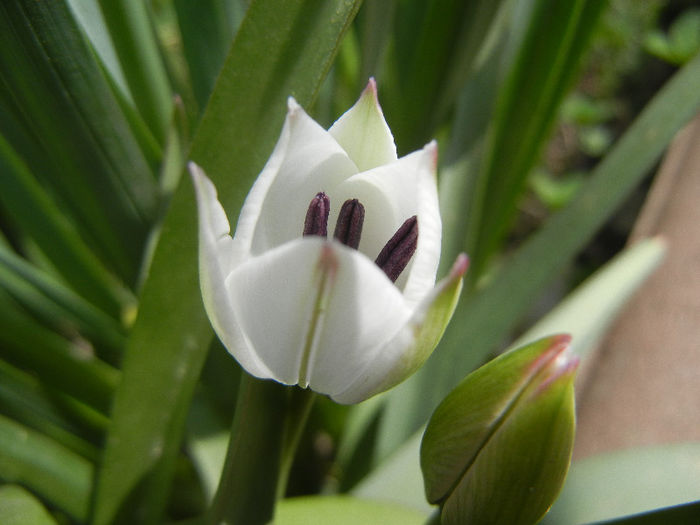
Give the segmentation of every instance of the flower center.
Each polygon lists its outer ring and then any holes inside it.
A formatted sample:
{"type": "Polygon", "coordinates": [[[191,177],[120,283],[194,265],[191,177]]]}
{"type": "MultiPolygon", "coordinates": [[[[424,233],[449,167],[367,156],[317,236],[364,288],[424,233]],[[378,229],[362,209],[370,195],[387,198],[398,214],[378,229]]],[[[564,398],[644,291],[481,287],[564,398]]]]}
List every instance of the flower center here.
{"type": "MultiPolygon", "coordinates": [[[[417,247],[418,233],[418,218],[414,215],[405,221],[382,249],[374,262],[382,269],[392,282],[395,282],[409,262],[417,247]]],[[[363,226],[365,212],[364,207],[357,199],[351,199],[344,202],[339,213],[334,234],[334,239],[351,248],[357,249],[359,245],[363,226]]],[[[312,200],[308,208],[304,223],[303,236],[313,235],[326,237],[330,203],[328,196],[323,192],[319,192],[312,200]]]]}

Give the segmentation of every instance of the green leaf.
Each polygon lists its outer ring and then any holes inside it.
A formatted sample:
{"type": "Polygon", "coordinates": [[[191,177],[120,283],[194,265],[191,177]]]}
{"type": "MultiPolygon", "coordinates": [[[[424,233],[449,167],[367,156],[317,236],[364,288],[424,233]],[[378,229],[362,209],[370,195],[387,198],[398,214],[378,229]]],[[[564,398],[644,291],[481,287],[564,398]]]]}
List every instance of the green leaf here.
{"type": "Polygon", "coordinates": [[[686,525],[696,524],[700,518],[700,501],[695,502],[682,505],[669,507],[631,516],[603,522],[598,525],[686,525]]]}
{"type": "Polygon", "coordinates": [[[363,499],[397,504],[423,513],[426,519],[434,509],[426,500],[422,475],[420,469],[420,447],[423,429],[415,434],[393,454],[385,460],[359,483],[355,486],[351,492],[353,496],[363,499]]]}
{"type": "Polygon", "coordinates": [[[652,167],[675,134],[700,109],[700,55],[673,76],[593,172],[574,200],[554,216],[504,263],[483,286],[461,300],[439,346],[421,370],[387,395],[388,400],[380,436],[380,456],[393,449],[425,423],[433,409],[464,375],[484,361],[496,348],[541,292],[544,286],[565,267],[652,167]]]}
{"type": "Polygon", "coordinates": [[[98,447],[87,440],[99,441],[100,435],[96,432],[90,431],[82,421],[74,421],[75,417],[66,414],[57,404],[51,395],[51,391],[29,374],[21,371],[0,360],[0,404],[3,414],[13,419],[17,422],[39,431],[74,452],[92,461],[98,460],[98,447]]]}
{"type": "Polygon", "coordinates": [[[97,0],[66,0],[77,22],[87,37],[96,53],[120,91],[130,100],[131,95],[113,45],[100,10],[97,0]]]}
{"type": "Polygon", "coordinates": [[[186,57],[193,89],[199,106],[203,109],[213,89],[231,43],[245,13],[245,6],[243,1],[209,0],[202,0],[195,2],[187,0],[175,0],[174,4],[182,37],[183,50],[186,57]]]}
{"type": "Polygon", "coordinates": [[[0,120],[0,128],[12,146],[33,172],[58,198],[74,218],[79,232],[105,263],[131,284],[137,274],[143,242],[158,205],[155,182],[151,168],[133,135],[101,67],[64,1],[45,2],[21,1],[3,2],[0,8],[0,31],[4,36],[0,54],[0,73],[3,83],[0,93],[0,103],[12,117],[12,121],[0,120]],[[32,137],[29,143],[15,140],[19,133],[10,127],[20,125],[25,137],[32,137]]]}
{"type": "Polygon", "coordinates": [[[95,343],[105,345],[115,354],[124,346],[126,339],[124,328],[114,319],[83,299],[72,290],[48,274],[43,272],[12,252],[8,247],[0,243],[0,285],[10,292],[14,298],[33,314],[58,331],[69,331],[76,330],[95,343]]]}
{"type": "Polygon", "coordinates": [[[16,485],[4,485],[0,487],[0,522],[6,525],[57,525],[57,523],[39,501],[29,492],[20,486],[16,485]]]}
{"type": "Polygon", "coordinates": [[[49,438],[20,425],[0,414],[0,475],[3,480],[24,485],[77,520],[84,522],[87,518],[92,483],[93,467],[87,460],[66,449],[49,438]]]}
{"type": "Polygon", "coordinates": [[[700,493],[700,443],[679,443],[624,450],[602,454],[574,462],[561,495],[547,516],[543,524],[559,524],[580,523],[611,519],[621,516],[649,511],[662,507],[676,505],[697,500],[700,493]]]}
{"type": "Polygon", "coordinates": [[[337,525],[356,525],[360,523],[370,525],[424,525],[426,515],[394,504],[383,503],[341,496],[328,497],[306,497],[283,500],[279,503],[274,521],[275,525],[326,525],[330,523],[337,525]]]}
{"type": "Polygon", "coordinates": [[[462,84],[472,72],[472,66],[502,2],[491,0],[485,0],[468,2],[433,0],[428,2],[405,2],[396,10],[392,44],[389,48],[389,68],[386,88],[380,82],[384,110],[390,123],[399,151],[408,152],[421,147],[431,139],[433,133],[455,101],[462,84]]]}
{"type": "Polygon", "coordinates": [[[654,238],[641,241],[620,253],[572,292],[549,313],[509,346],[515,348],[551,334],[565,332],[572,336],[571,350],[580,357],[585,358],[604,334],[628,300],[643,284],[650,275],[661,263],[666,252],[666,242],[661,238],[654,238]]]}
{"type": "MultiPolygon", "coordinates": [[[[124,377],[115,397],[113,420],[97,485],[95,521],[98,525],[112,522],[121,508],[128,514],[140,516],[142,522],[158,521],[168,494],[174,459],[179,449],[185,417],[212,333],[202,307],[197,275],[196,218],[193,190],[187,181],[180,184],[173,198],[143,291],[138,317],[129,342],[124,363],[124,377]]],[[[191,158],[203,167],[217,186],[220,199],[231,217],[235,217],[253,180],[271,151],[283,120],[287,95],[293,95],[302,105],[308,105],[315,95],[330,65],[342,35],[356,12],[359,2],[338,0],[316,4],[302,1],[258,0],[251,4],[218,80],[192,145],[191,158]]]]}
{"type": "Polygon", "coordinates": [[[7,293],[0,289],[0,349],[0,356],[15,365],[31,369],[42,382],[80,400],[89,406],[104,412],[109,409],[113,391],[121,376],[117,370],[90,354],[89,350],[82,348],[76,343],[72,343],[50,330],[41,326],[14,303],[7,293]]]}
{"type": "Polygon", "coordinates": [[[99,0],[100,6],[115,49],[135,103],[157,140],[161,143],[165,141],[167,129],[171,119],[173,96],[166,71],[145,3],[126,0],[99,0]]]}
{"type": "Polygon", "coordinates": [[[5,211],[21,226],[25,234],[31,236],[41,249],[51,260],[53,266],[71,286],[74,290],[96,306],[118,319],[127,295],[82,240],[76,232],[73,224],[59,209],[7,142],[0,135],[0,170],[4,173],[0,180],[0,203],[5,211]]]}
{"type": "Polygon", "coordinates": [[[538,158],[561,103],[577,71],[581,56],[588,44],[590,36],[605,5],[605,0],[562,2],[555,0],[537,0],[534,5],[523,41],[518,45],[516,54],[498,97],[475,194],[467,225],[466,250],[473,255],[473,277],[479,277],[483,271],[489,256],[493,253],[516,212],[516,201],[524,188],[528,173],[538,158]]]}
{"type": "Polygon", "coordinates": [[[421,467],[424,474],[427,498],[432,503],[440,503],[442,508],[442,523],[446,525],[468,523],[503,523],[529,525],[537,522],[551,505],[564,482],[572,451],[575,425],[573,383],[577,360],[565,357],[569,337],[557,336],[541,340],[503,355],[472,373],[442,401],[434,413],[425,431],[421,448],[421,467]]]}

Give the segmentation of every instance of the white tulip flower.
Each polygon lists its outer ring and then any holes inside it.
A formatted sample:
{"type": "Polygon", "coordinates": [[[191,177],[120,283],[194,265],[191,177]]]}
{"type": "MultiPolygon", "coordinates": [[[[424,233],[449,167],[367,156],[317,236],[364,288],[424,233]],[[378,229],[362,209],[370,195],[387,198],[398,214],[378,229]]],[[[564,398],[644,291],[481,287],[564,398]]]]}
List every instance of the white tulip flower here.
{"type": "Polygon", "coordinates": [[[198,204],[200,284],[205,307],[217,336],[242,367],[251,375],[314,390],[344,404],[360,402],[401,382],[421,366],[437,344],[455,308],[468,258],[461,254],[447,277],[435,285],[442,238],[436,181],[437,146],[434,141],[417,151],[398,159],[392,135],[378,103],[375,82],[371,80],[357,103],[326,131],[290,97],[286,120],[276,147],[244,202],[233,238],[225,211],[218,201],[215,187],[197,164],[189,163],[198,204]]]}

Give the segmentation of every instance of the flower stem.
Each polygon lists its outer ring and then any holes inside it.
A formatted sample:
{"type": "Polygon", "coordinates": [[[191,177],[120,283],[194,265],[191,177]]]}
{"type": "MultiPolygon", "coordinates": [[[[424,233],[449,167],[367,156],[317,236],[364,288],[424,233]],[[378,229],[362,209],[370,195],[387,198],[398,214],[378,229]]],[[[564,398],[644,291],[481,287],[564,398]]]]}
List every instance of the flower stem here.
{"type": "Polygon", "coordinates": [[[208,514],[207,522],[211,524],[251,525],[264,524],[272,521],[276,499],[283,496],[295,451],[314,397],[313,392],[295,388],[293,389],[272,381],[259,380],[247,374],[242,375],[227,453],[218,488],[208,514]]]}
{"type": "Polygon", "coordinates": [[[285,494],[288,480],[298,444],[315,399],[316,395],[313,391],[296,387],[290,392],[285,421],[284,440],[277,489],[277,499],[283,498],[285,494]]]}

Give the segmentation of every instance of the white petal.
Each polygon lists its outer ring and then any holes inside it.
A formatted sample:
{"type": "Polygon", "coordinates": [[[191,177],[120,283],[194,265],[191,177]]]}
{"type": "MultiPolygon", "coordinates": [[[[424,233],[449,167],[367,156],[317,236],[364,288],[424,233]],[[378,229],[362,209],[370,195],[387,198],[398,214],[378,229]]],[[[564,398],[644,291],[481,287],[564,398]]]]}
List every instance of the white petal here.
{"type": "Polygon", "coordinates": [[[339,118],[328,131],[335,138],[355,163],[360,171],[365,171],[397,160],[396,147],[390,129],[385,120],[377,98],[376,82],[371,78],[368,85],[355,105],[339,118]]]}
{"type": "MultiPolygon", "coordinates": [[[[365,221],[359,250],[373,260],[404,221],[414,215],[418,216],[418,246],[412,260],[397,281],[396,286],[402,290],[409,306],[415,306],[433,288],[439,262],[441,242],[441,221],[439,212],[435,171],[437,147],[434,141],[421,150],[405,156],[394,162],[349,178],[339,186],[335,196],[341,202],[349,198],[358,198],[365,208],[365,221]]],[[[329,232],[334,225],[336,218],[331,216],[329,232]]]]}
{"type": "Polygon", "coordinates": [[[281,136],[269,160],[254,184],[245,202],[236,228],[235,237],[253,255],[258,255],[302,235],[304,220],[309,204],[314,196],[321,191],[332,193],[334,188],[344,180],[357,172],[357,168],[329,133],[308,116],[294,100],[289,99],[289,109],[281,136]]]}
{"type": "Polygon", "coordinates": [[[247,262],[233,272],[226,284],[243,331],[258,356],[277,380],[289,384],[307,384],[316,391],[328,394],[344,390],[375,359],[378,349],[395,336],[410,315],[399,292],[376,265],[361,254],[342,245],[316,236],[296,239],[247,262]]]}
{"type": "Polygon", "coordinates": [[[423,300],[412,314],[408,321],[393,338],[377,350],[371,363],[366,369],[357,375],[357,379],[344,390],[330,395],[338,403],[350,404],[362,401],[378,393],[385,391],[399,383],[415,372],[428,358],[439,341],[454,311],[461,289],[463,276],[467,269],[468,259],[463,253],[457,259],[448,276],[441,280],[436,286],[423,300]]]}
{"type": "Polygon", "coordinates": [[[272,377],[269,370],[260,362],[240,332],[238,324],[229,295],[224,285],[225,279],[234,265],[234,243],[229,234],[230,230],[229,223],[225,213],[217,198],[216,190],[213,184],[199,167],[191,161],[188,166],[193,180],[196,194],[199,220],[199,262],[200,286],[205,309],[215,331],[226,348],[247,371],[253,375],[266,378],[272,377]]]}

